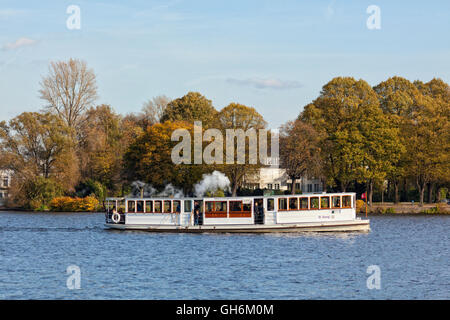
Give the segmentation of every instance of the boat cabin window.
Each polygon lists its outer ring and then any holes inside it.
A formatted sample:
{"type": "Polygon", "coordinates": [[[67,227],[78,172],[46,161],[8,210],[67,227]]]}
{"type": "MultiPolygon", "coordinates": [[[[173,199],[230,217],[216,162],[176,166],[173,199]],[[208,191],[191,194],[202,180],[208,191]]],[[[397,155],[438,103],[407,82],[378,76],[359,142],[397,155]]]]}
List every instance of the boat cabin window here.
{"type": "Polygon", "coordinates": [[[234,200],[229,202],[230,213],[230,217],[251,217],[251,201],[244,202],[242,201],[236,201],[234,200]]]}
{"type": "Polygon", "coordinates": [[[118,200],[117,203],[118,204],[117,211],[120,213],[124,213],[125,211],[125,200],[118,200]]]}
{"type": "Polygon", "coordinates": [[[289,210],[298,210],[298,198],[289,198],[289,210]]]}
{"type": "Polygon", "coordinates": [[[242,210],[242,201],[232,201],[228,202],[230,203],[230,212],[241,212],[242,210]]]}
{"type": "Polygon", "coordinates": [[[225,201],[216,201],[215,204],[215,211],[218,212],[225,212],[226,214],[227,210],[227,202],[225,201]]]}
{"type": "Polygon", "coordinates": [[[308,199],[307,197],[303,197],[301,198],[300,199],[300,210],[307,210],[308,208],[308,199]]]}
{"type": "Polygon", "coordinates": [[[162,211],[162,204],[160,200],[156,201],[154,203],[154,212],[157,213],[161,213],[162,211]]]}
{"type": "Polygon", "coordinates": [[[152,213],[153,211],[153,201],[146,201],[146,207],[145,209],[146,213],[152,213]]]}
{"type": "Polygon", "coordinates": [[[144,201],[137,201],[136,204],[137,202],[136,208],[136,212],[143,213],[144,211],[144,201]]]}
{"type": "Polygon", "coordinates": [[[135,201],[128,201],[128,205],[127,212],[131,212],[134,213],[135,211],[135,201]]]}
{"type": "Polygon", "coordinates": [[[214,212],[214,202],[212,201],[206,201],[205,205],[206,207],[206,213],[210,213],[214,212]]]}
{"type": "Polygon", "coordinates": [[[185,200],[184,203],[184,212],[192,212],[192,201],[190,200],[185,200]]]}
{"type": "Polygon", "coordinates": [[[273,198],[269,198],[268,200],[267,198],[267,211],[274,211],[274,200],[273,198]]]}
{"type": "Polygon", "coordinates": [[[330,207],[330,198],[328,197],[321,197],[321,209],[329,209],[330,207]]]}
{"type": "Polygon", "coordinates": [[[317,197],[311,197],[310,200],[310,209],[319,209],[319,198],[317,197]]]}
{"type": "Polygon", "coordinates": [[[177,200],[174,200],[173,203],[173,212],[176,213],[180,213],[181,211],[181,201],[177,200]]]}
{"type": "Polygon", "coordinates": [[[340,196],[333,196],[332,199],[332,208],[340,208],[340,196]]]}
{"type": "Polygon", "coordinates": [[[227,216],[227,202],[225,201],[206,201],[205,205],[206,207],[205,216],[208,218],[226,218],[227,216]]]}
{"type": "Polygon", "coordinates": [[[351,205],[351,196],[342,196],[342,208],[349,208],[353,207],[351,205]]]}
{"type": "Polygon", "coordinates": [[[211,201],[207,201],[206,204],[206,212],[209,213],[226,213],[227,211],[227,202],[225,201],[214,201],[216,202],[211,201]]]}
{"type": "Polygon", "coordinates": [[[283,211],[287,210],[287,199],[285,198],[279,198],[278,201],[278,209],[279,211],[283,211]]]}
{"type": "Polygon", "coordinates": [[[171,213],[172,209],[171,205],[171,201],[169,200],[165,200],[164,203],[164,213],[171,213]]]}

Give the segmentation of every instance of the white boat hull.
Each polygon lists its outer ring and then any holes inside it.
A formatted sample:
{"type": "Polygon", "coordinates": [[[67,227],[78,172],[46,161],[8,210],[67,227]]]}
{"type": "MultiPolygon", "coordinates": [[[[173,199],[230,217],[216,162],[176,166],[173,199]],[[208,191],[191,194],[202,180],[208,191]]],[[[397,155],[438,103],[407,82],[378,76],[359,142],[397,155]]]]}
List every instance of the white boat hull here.
{"type": "Polygon", "coordinates": [[[191,226],[162,225],[130,224],[121,224],[107,223],[105,226],[112,229],[127,230],[139,230],[151,232],[164,232],[187,233],[283,233],[306,232],[370,232],[370,224],[369,220],[352,220],[350,221],[338,221],[286,224],[264,225],[213,225],[191,226]]]}

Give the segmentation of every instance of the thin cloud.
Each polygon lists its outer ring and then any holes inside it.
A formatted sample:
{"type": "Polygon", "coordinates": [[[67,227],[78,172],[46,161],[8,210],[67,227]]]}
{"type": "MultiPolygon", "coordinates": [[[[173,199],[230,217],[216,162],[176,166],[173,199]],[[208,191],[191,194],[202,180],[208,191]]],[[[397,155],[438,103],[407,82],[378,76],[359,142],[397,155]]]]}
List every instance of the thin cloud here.
{"type": "Polygon", "coordinates": [[[23,47],[35,45],[35,44],[39,41],[24,37],[21,37],[14,42],[12,43],[7,43],[2,47],[4,51],[5,50],[14,50],[23,47]]]}
{"type": "Polygon", "coordinates": [[[242,80],[232,78],[228,78],[226,82],[236,85],[247,86],[251,86],[260,89],[290,89],[303,87],[301,83],[297,81],[289,81],[271,78],[263,79],[254,78],[242,80]]]}
{"type": "Polygon", "coordinates": [[[7,19],[12,18],[25,14],[25,11],[21,10],[11,9],[0,9],[0,19],[7,19]]]}
{"type": "Polygon", "coordinates": [[[329,3],[327,7],[325,12],[325,16],[327,19],[331,19],[334,16],[335,12],[334,8],[333,7],[335,3],[335,1],[333,1],[335,0],[331,1],[331,3],[329,3]]]}

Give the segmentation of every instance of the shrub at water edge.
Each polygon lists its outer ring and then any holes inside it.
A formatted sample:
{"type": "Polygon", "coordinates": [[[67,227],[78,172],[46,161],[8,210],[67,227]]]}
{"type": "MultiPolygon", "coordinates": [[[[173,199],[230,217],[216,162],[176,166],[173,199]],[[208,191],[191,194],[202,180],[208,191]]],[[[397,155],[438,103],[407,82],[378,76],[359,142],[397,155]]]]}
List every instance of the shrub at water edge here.
{"type": "Polygon", "coordinates": [[[95,197],[90,196],[83,198],[60,197],[54,198],[50,203],[50,210],[58,212],[92,212],[96,210],[99,204],[99,202],[95,197]]]}

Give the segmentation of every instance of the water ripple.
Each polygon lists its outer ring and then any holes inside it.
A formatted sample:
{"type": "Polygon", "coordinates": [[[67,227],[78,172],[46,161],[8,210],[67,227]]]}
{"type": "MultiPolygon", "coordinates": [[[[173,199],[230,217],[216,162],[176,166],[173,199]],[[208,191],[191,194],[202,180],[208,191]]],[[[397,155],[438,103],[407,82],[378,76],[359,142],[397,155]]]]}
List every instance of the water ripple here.
{"type": "Polygon", "coordinates": [[[371,233],[234,234],[165,234],[138,232],[109,231],[103,227],[103,214],[62,214],[10,213],[0,212],[0,298],[5,299],[450,299],[450,273],[448,235],[450,217],[432,216],[373,217],[371,233]],[[381,290],[369,290],[366,286],[368,265],[379,265],[381,272],[381,290]],[[68,275],[66,270],[69,265],[78,265],[81,271],[81,290],[69,290],[66,286],[68,275]]]}

